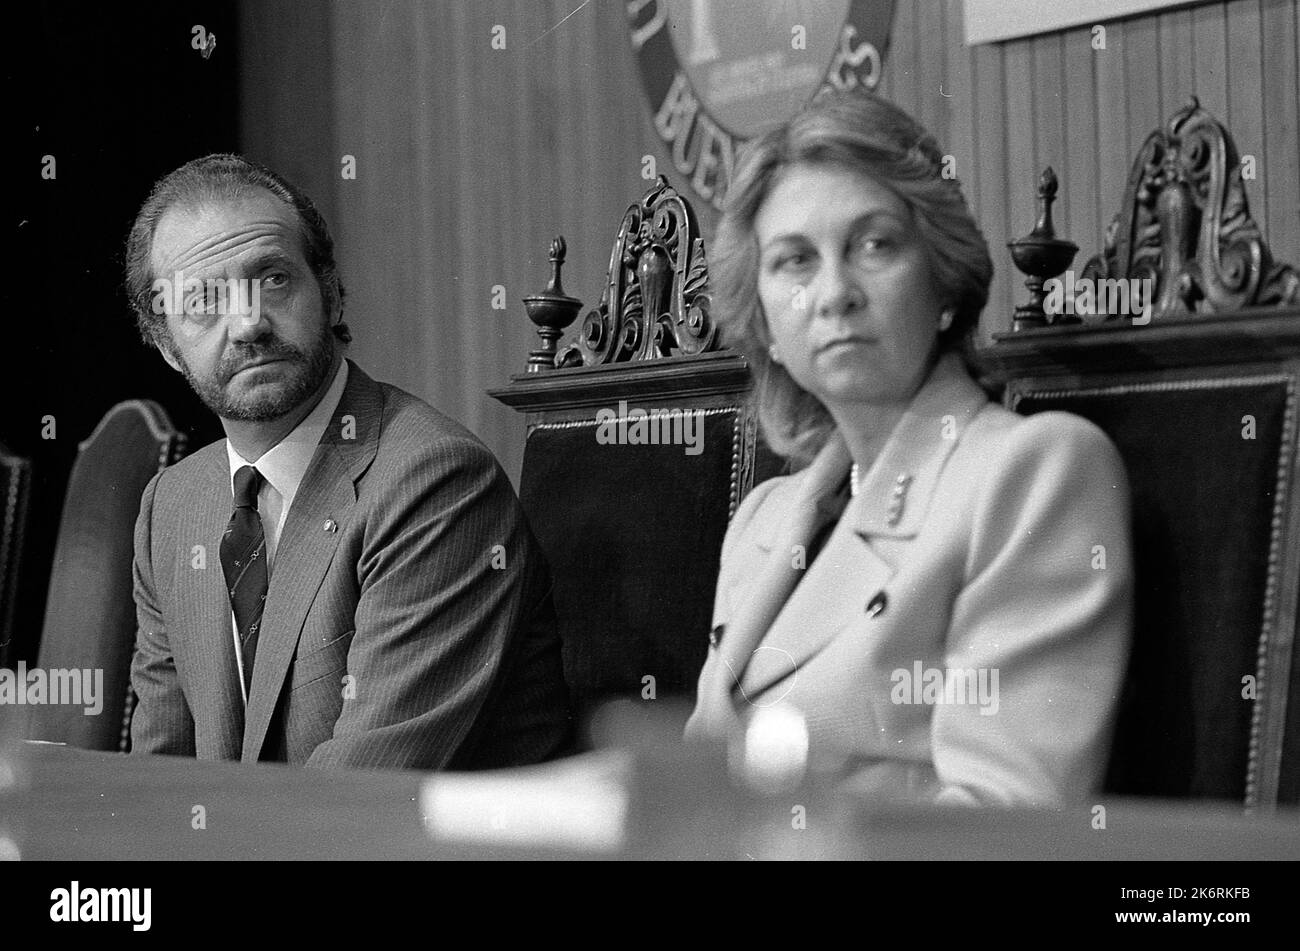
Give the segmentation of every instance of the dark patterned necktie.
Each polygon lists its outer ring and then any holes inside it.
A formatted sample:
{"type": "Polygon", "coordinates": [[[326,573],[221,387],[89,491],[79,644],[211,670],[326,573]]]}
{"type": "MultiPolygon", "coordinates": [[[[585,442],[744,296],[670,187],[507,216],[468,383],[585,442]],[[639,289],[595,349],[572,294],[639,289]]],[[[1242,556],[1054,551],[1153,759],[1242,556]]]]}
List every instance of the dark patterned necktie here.
{"type": "Polygon", "coordinates": [[[268,585],[265,538],[257,507],[257,496],[264,479],[254,467],[244,465],[234,475],[234,511],[220,544],[220,557],[241,646],[245,695],[250,691],[254,659],[268,585]]]}

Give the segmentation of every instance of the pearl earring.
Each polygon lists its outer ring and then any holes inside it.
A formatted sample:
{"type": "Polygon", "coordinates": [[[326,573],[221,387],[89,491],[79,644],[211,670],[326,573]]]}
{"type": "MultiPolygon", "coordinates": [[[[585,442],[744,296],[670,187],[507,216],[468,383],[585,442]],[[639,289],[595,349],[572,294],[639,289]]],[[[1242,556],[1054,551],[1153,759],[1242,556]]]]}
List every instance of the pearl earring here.
{"type": "Polygon", "coordinates": [[[781,362],[779,351],[775,343],[771,343],[768,348],[769,356],[772,362],[779,365],[781,362]]]}
{"type": "Polygon", "coordinates": [[[950,328],[955,317],[955,309],[950,307],[941,311],[938,327],[940,332],[945,332],[950,328]]]}

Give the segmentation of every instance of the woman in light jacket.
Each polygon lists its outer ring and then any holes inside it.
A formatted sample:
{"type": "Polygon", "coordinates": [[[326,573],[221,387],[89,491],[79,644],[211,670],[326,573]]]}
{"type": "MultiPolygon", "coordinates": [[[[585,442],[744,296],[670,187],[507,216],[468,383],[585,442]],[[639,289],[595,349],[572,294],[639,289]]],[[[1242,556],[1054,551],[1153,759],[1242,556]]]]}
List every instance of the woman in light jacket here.
{"type": "Polygon", "coordinates": [[[687,736],[736,737],[759,708],[785,706],[804,719],[811,762],[868,795],[926,801],[1050,806],[1095,794],[1103,778],[1130,640],[1132,587],[1128,483],[1118,453],[1101,430],[1079,417],[1054,411],[1023,418],[992,403],[967,370],[971,341],[993,272],[987,246],[933,138],[901,110],[876,96],[858,92],[824,95],[784,126],[754,141],[738,161],[711,258],[723,338],[750,358],[763,435],[796,473],[759,484],[739,506],[724,541],[709,650],[687,736]]]}

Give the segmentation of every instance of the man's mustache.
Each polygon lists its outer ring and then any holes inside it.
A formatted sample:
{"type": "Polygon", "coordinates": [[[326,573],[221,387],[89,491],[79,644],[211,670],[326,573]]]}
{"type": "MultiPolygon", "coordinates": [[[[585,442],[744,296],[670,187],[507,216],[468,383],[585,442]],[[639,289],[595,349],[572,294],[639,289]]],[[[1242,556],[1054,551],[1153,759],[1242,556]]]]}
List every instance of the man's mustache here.
{"type": "Polygon", "coordinates": [[[254,345],[246,344],[238,345],[236,351],[225,356],[220,367],[220,378],[227,382],[239,371],[252,364],[273,359],[279,359],[291,361],[303,359],[304,355],[299,349],[278,338],[272,338],[254,345]]]}

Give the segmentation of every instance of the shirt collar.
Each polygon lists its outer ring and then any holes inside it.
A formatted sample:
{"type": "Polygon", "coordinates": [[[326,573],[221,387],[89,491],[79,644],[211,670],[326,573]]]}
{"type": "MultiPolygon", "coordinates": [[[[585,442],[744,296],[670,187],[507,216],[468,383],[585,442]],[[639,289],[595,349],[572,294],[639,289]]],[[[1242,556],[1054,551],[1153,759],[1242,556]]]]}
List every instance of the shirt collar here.
{"type": "Polygon", "coordinates": [[[254,462],[245,461],[227,440],[226,444],[230,468],[232,489],[235,471],[244,466],[253,465],[283,500],[283,509],[287,511],[303,479],[322,436],[340,401],[348,379],[348,361],[343,359],[328,390],[309,414],[283,439],[254,462]]]}

